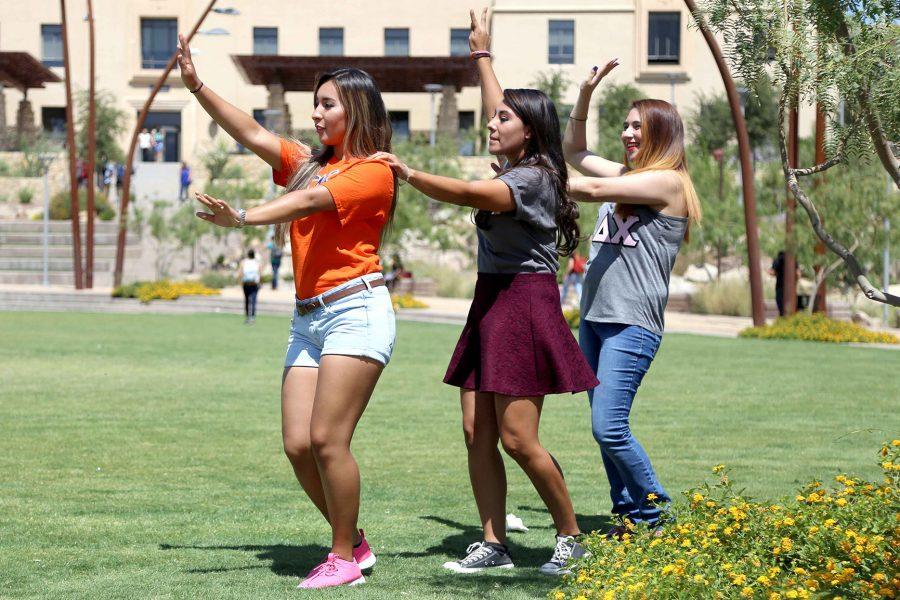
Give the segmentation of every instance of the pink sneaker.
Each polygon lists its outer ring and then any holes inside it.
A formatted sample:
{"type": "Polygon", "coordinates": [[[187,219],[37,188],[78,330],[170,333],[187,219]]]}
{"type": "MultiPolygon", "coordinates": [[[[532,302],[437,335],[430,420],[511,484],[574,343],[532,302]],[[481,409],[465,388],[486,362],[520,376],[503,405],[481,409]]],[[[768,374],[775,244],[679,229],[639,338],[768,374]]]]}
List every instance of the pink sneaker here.
{"type": "Polygon", "coordinates": [[[325,561],[313,569],[307,577],[299,584],[297,588],[313,589],[346,585],[352,586],[365,583],[365,579],[359,567],[355,561],[349,562],[330,552],[325,561]]]}
{"type": "Polygon", "coordinates": [[[361,528],[359,531],[361,537],[361,541],[360,545],[353,548],[353,557],[361,570],[367,570],[373,567],[376,562],[376,556],[375,556],[366,540],[364,532],[361,528]]]}

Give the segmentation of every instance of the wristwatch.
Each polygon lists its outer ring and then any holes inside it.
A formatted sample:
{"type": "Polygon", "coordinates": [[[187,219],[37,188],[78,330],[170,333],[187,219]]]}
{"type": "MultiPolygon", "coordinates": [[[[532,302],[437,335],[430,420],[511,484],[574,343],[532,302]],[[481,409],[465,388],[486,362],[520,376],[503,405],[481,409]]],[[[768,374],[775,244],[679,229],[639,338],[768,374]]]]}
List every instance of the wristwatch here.
{"type": "Polygon", "coordinates": [[[235,228],[240,228],[244,227],[246,220],[246,210],[242,208],[238,210],[238,223],[235,228]]]}

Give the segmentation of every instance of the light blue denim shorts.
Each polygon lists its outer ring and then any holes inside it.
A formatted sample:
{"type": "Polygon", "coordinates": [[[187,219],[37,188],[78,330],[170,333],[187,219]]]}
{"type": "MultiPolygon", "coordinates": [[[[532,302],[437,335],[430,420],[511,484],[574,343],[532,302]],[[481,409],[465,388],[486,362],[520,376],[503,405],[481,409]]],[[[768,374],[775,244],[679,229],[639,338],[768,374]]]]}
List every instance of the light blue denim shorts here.
{"type": "MultiPolygon", "coordinates": [[[[395,339],[395,316],[389,290],[383,285],[362,290],[344,298],[328,303],[306,314],[300,315],[295,307],[285,358],[285,367],[318,367],[322,356],[329,354],[366,357],[387,365],[391,357],[395,339]]],[[[382,278],[381,273],[374,273],[346,282],[327,291],[323,296],[364,282],[382,278]]]]}

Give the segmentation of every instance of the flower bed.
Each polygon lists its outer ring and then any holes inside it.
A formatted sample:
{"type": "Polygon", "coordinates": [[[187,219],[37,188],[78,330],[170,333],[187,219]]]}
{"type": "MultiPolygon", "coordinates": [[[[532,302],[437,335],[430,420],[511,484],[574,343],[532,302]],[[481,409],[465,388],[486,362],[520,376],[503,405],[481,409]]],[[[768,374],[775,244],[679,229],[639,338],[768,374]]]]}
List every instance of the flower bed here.
{"type": "Polygon", "coordinates": [[[900,343],[896,336],[886,332],[874,332],[853,323],[833,320],[820,313],[807,314],[802,312],[791,316],[777,319],[770,325],[748,328],[740,332],[740,337],[767,339],[794,339],[810,341],[875,343],[894,344],[900,343]]]}
{"type": "Polygon", "coordinates": [[[632,527],[621,540],[608,539],[600,532],[586,537],[586,544],[592,555],[580,561],[561,587],[550,594],[552,599],[683,598],[755,598],[777,600],[788,598],[896,598],[900,593],[900,439],[883,446],[878,456],[884,476],[880,483],[842,475],[835,477],[836,486],[827,487],[817,480],[803,487],[795,498],[773,504],[749,500],[735,488],[724,465],[712,468],[719,480],[685,492],[686,502],[674,505],[669,512],[670,521],[657,533],[632,527]]]}
{"type": "Polygon", "coordinates": [[[220,294],[219,290],[212,289],[196,281],[190,281],[172,282],[168,280],[162,280],[151,282],[137,282],[117,287],[112,292],[112,297],[127,298],[137,298],[144,304],[156,299],[174,300],[181,296],[192,295],[216,295],[220,294]]]}
{"type": "Polygon", "coordinates": [[[392,295],[392,302],[395,310],[400,309],[428,308],[427,304],[414,298],[411,294],[405,294],[401,295],[392,295]]]}

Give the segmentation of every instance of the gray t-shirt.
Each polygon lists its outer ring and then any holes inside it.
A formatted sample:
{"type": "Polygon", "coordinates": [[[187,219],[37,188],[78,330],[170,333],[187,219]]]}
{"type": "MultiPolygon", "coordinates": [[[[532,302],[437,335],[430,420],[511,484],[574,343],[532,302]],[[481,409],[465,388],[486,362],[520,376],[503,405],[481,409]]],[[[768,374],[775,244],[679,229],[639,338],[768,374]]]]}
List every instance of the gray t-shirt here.
{"type": "Polygon", "coordinates": [[[498,177],[510,187],[516,208],[508,212],[491,214],[487,221],[487,228],[478,227],[478,271],[485,273],[555,273],[558,268],[556,241],[557,232],[556,215],[559,199],[550,175],[546,170],[536,167],[516,167],[498,177]]]}
{"type": "Polygon", "coordinates": [[[668,296],[669,278],[688,223],[687,218],[665,215],[644,206],[634,206],[628,216],[623,217],[615,213],[616,204],[608,203],[601,207],[591,243],[590,256],[586,268],[581,313],[586,320],[603,323],[617,323],[640,326],[661,336],[664,328],[664,311],[668,296]]]}

